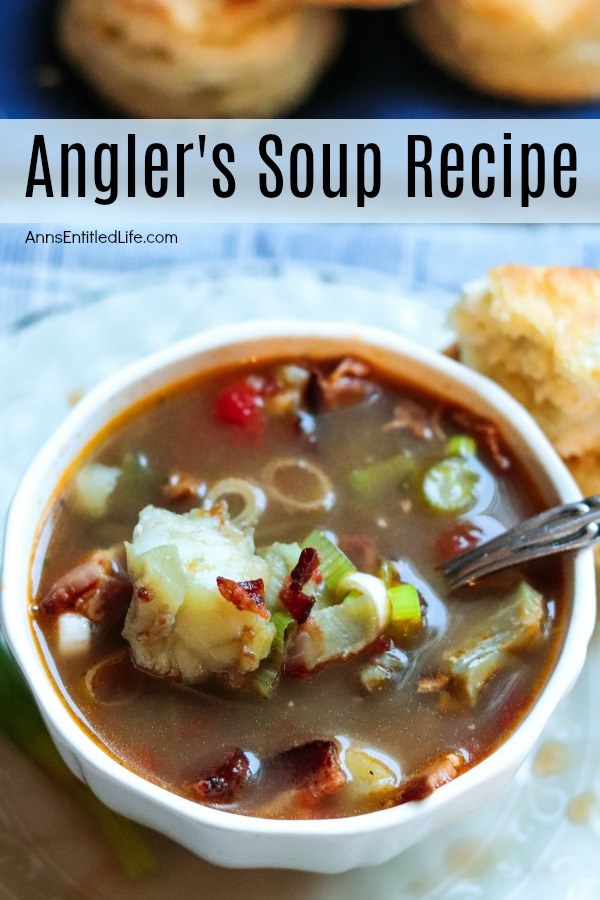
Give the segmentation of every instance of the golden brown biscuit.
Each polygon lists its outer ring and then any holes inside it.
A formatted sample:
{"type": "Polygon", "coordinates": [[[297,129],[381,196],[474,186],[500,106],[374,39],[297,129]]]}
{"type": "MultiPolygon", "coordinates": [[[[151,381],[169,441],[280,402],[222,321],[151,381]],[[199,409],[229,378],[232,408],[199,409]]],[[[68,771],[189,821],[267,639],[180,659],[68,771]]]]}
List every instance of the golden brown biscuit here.
{"type": "MultiPolygon", "coordinates": [[[[600,448],[595,452],[591,452],[583,456],[566,460],[567,465],[580,488],[584,497],[590,497],[596,495],[600,495],[600,448]]],[[[598,546],[595,552],[595,558],[598,577],[600,578],[600,546],[598,546]]],[[[600,588],[600,580],[598,583],[600,588]]]]}
{"type": "Polygon", "coordinates": [[[425,0],[406,11],[406,26],[422,49],[442,66],[480,90],[519,101],[544,103],[585,101],[600,96],[600,0],[425,0]]]}
{"type": "Polygon", "coordinates": [[[569,457],[600,451],[600,271],[559,267],[541,268],[506,265],[491,270],[483,281],[467,286],[452,315],[452,324],[457,329],[460,357],[462,361],[492,378],[514,395],[534,416],[562,456],[569,457]]]}
{"type": "Polygon", "coordinates": [[[583,496],[588,497],[595,495],[600,495],[600,449],[594,453],[592,452],[580,457],[574,457],[566,460],[568,466],[570,470],[581,489],[583,496]]]}
{"type": "Polygon", "coordinates": [[[280,0],[64,0],[59,15],[59,39],[65,55],[110,103],[128,113],[145,117],[177,117],[272,116],[284,113],[301,102],[334,55],[341,38],[341,21],[334,10],[292,7],[280,0]]]}
{"type": "Polygon", "coordinates": [[[392,8],[398,8],[409,3],[418,2],[418,0],[305,0],[308,4],[330,7],[356,8],[363,9],[392,8]]]}

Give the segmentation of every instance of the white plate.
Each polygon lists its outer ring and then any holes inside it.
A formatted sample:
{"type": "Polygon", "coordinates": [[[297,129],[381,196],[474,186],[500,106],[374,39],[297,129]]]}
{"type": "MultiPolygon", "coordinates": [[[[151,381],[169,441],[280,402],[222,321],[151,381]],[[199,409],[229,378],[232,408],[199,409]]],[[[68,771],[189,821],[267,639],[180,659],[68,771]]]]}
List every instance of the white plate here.
{"type": "MultiPolygon", "coordinates": [[[[291,898],[295,900],[361,900],[366,894],[378,900],[418,898],[453,900],[520,898],[530,900],[598,900],[600,891],[600,716],[595,715],[596,684],[600,684],[600,642],[595,636],[582,678],[551,720],[538,749],[502,796],[446,833],[439,833],[384,866],[333,877],[281,872],[222,870],[203,862],[157,834],[150,837],[161,863],[159,876],[134,884],[125,879],[93,822],[11,746],[0,741],[0,895],[26,900],[90,897],[96,900],[187,898],[216,893],[221,900],[291,898]]],[[[445,314],[454,298],[440,294],[408,298],[391,278],[330,267],[315,270],[258,266],[232,272],[223,267],[174,273],[171,278],[140,287],[130,280],[120,292],[102,299],[91,295],[71,310],[46,317],[0,339],[0,514],[2,518],[21,471],[39,446],[67,412],[71,395],[86,390],[113,369],[204,327],[270,316],[362,322],[392,328],[437,349],[448,344],[451,336],[445,327],[445,314]]]]}

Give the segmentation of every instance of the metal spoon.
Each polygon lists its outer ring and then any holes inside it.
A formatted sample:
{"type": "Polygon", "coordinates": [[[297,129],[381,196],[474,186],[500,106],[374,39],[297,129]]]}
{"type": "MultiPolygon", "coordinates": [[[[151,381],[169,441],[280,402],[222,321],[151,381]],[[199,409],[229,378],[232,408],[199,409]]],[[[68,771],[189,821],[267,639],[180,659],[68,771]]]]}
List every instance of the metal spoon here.
{"type": "Polygon", "coordinates": [[[497,537],[442,564],[440,568],[452,589],[476,580],[486,575],[542,557],[586,548],[600,542],[600,494],[577,502],[561,505],[533,517],[508,530],[497,537]]]}

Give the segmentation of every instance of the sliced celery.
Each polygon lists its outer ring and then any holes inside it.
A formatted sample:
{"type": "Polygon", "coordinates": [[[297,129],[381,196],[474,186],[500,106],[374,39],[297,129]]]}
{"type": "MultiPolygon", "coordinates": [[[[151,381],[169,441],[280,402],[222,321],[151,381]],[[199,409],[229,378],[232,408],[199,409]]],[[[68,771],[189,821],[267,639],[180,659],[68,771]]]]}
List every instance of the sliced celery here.
{"type": "Polygon", "coordinates": [[[463,648],[445,653],[445,672],[450,678],[450,690],[473,707],[481,691],[492,676],[509,662],[511,652],[523,650],[535,645],[541,635],[545,612],[545,604],[542,596],[526,582],[521,582],[504,607],[495,612],[485,625],[468,635],[463,648]]]}
{"type": "Polygon", "coordinates": [[[391,623],[405,622],[420,623],[422,616],[420,601],[418,591],[413,585],[407,584],[401,584],[388,589],[388,596],[390,600],[391,608],[391,623]]]}
{"type": "Polygon", "coordinates": [[[280,592],[287,577],[298,561],[301,549],[298,543],[285,544],[278,541],[267,547],[261,548],[256,553],[266,561],[270,571],[270,577],[265,590],[265,601],[268,608],[272,610],[276,608],[280,592]]]}
{"type": "Polygon", "coordinates": [[[451,456],[430,468],[424,477],[422,488],[425,499],[430,506],[441,512],[453,512],[464,511],[472,506],[476,498],[476,486],[480,477],[470,468],[467,460],[459,456],[451,456]]]}
{"type": "Polygon", "coordinates": [[[477,455],[477,446],[476,442],[472,437],[465,435],[455,435],[448,440],[446,444],[445,451],[445,456],[457,456],[466,458],[477,455]]]}
{"type": "Polygon", "coordinates": [[[371,597],[364,594],[352,591],[339,603],[312,613],[309,621],[298,629],[286,654],[286,664],[292,672],[297,671],[306,672],[335,659],[346,658],[359,652],[382,632],[379,612],[371,597]]]}
{"type": "Polygon", "coordinates": [[[359,494],[365,498],[371,498],[379,496],[391,490],[397,489],[414,474],[416,467],[415,459],[407,452],[403,452],[360,468],[356,468],[351,471],[349,477],[351,487],[359,494]]]}
{"type": "Polygon", "coordinates": [[[335,590],[343,577],[352,572],[357,572],[356,567],[341,550],[319,531],[314,530],[301,543],[302,548],[312,547],[316,550],[320,557],[319,569],[328,588],[335,590]]]}
{"type": "Polygon", "coordinates": [[[253,690],[266,700],[271,697],[282,670],[285,656],[285,647],[289,634],[288,628],[295,624],[292,616],[284,612],[274,612],[271,618],[276,630],[269,656],[263,661],[258,669],[253,675],[250,683],[253,690]]]}

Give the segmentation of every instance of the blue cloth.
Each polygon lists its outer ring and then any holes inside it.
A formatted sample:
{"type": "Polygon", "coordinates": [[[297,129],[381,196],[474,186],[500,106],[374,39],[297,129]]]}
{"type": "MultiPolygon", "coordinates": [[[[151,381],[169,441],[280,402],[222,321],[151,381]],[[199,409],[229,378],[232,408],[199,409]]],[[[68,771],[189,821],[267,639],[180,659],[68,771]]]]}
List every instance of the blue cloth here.
{"type": "MultiPolygon", "coordinates": [[[[178,233],[178,244],[164,246],[153,244],[127,245],[77,245],[25,244],[28,226],[0,225],[0,330],[12,328],[20,321],[54,308],[76,304],[89,294],[108,290],[124,277],[139,273],[141,283],[156,271],[165,273],[174,267],[225,262],[242,266],[258,259],[275,263],[292,262],[310,265],[331,264],[384,273],[393,277],[404,290],[457,292],[464,282],[481,276],[488,269],[505,261],[539,265],[555,264],[600,267],[600,226],[511,226],[449,225],[389,226],[385,225],[191,226],[170,226],[162,223],[153,230],[178,233]]],[[[44,232],[55,230],[49,226],[31,226],[33,231],[44,232]]],[[[139,226],[141,234],[150,229],[139,226]]]]}

